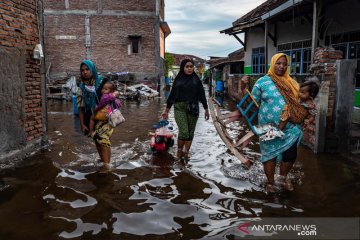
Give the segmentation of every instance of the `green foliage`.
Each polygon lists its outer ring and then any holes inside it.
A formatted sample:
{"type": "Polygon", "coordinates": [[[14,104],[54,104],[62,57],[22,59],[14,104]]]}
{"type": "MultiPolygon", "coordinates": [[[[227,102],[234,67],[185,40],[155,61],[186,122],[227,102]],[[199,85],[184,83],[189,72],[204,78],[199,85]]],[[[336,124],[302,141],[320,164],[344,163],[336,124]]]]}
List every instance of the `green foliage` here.
{"type": "Polygon", "coordinates": [[[167,78],[168,76],[169,70],[171,70],[173,65],[174,65],[174,58],[172,54],[166,52],[165,54],[164,65],[164,73],[167,78]]]}
{"type": "Polygon", "coordinates": [[[203,72],[205,73],[203,75],[205,79],[209,77],[210,76],[210,72],[211,71],[207,70],[203,72]]]}

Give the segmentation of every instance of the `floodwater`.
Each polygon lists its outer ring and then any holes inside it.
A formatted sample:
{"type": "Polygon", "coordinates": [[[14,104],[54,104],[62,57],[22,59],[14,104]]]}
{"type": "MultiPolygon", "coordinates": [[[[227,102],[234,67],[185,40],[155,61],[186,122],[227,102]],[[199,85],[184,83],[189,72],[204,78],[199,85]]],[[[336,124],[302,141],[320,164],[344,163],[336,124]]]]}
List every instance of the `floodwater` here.
{"type": "MultiPolygon", "coordinates": [[[[123,113],[127,121],[116,129],[112,138],[112,171],[106,174],[99,173],[99,159],[92,141],[80,133],[77,117],[72,114],[72,104],[49,100],[48,112],[50,148],[30,157],[20,166],[0,170],[0,239],[199,239],[234,239],[234,233],[237,227],[250,219],[270,217],[359,217],[359,190],[360,182],[358,165],[335,154],[325,154],[315,155],[304,146],[299,149],[298,160],[290,176],[293,180],[296,189],[293,193],[280,192],[268,196],[264,191],[264,175],[261,164],[256,162],[250,170],[243,169],[238,160],[229,153],[218,135],[211,121],[203,120],[203,110],[196,129],[196,135],[191,151],[191,160],[186,164],[174,160],[176,147],[171,148],[168,153],[153,156],[149,151],[149,132],[164,108],[164,98],[123,103],[123,113]]],[[[257,142],[253,142],[252,149],[246,149],[246,154],[255,161],[259,158],[257,142]]],[[[226,111],[234,107],[229,101],[222,110],[226,111]]],[[[170,120],[176,133],[176,126],[171,112],[170,120]]]]}

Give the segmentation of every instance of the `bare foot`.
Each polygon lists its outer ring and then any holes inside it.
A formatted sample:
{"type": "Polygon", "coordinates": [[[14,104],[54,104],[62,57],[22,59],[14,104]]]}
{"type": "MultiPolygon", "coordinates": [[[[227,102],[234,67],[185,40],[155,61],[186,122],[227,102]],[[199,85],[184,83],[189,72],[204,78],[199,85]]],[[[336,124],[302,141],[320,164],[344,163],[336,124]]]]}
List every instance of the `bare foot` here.
{"type": "Polygon", "coordinates": [[[103,165],[101,168],[100,166],[99,173],[106,173],[110,172],[110,168],[109,164],[104,164],[103,165]]]}
{"type": "Polygon", "coordinates": [[[286,177],[281,176],[279,184],[284,190],[289,191],[289,192],[294,191],[294,189],[293,184],[292,184],[290,179],[284,178],[286,177]]]}
{"type": "Polygon", "coordinates": [[[267,193],[275,193],[276,192],[274,184],[272,184],[268,183],[267,185],[266,183],[266,189],[265,189],[267,193]]]}

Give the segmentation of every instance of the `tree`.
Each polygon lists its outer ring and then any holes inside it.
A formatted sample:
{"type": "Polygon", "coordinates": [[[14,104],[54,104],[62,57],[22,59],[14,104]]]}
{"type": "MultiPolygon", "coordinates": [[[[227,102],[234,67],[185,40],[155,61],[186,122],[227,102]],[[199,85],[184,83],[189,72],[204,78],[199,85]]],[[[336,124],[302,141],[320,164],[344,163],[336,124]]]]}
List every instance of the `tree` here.
{"type": "Polygon", "coordinates": [[[164,66],[164,74],[167,78],[168,77],[169,71],[170,69],[171,71],[173,64],[174,66],[174,58],[172,54],[167,52],[165,53],[164,66]]]}

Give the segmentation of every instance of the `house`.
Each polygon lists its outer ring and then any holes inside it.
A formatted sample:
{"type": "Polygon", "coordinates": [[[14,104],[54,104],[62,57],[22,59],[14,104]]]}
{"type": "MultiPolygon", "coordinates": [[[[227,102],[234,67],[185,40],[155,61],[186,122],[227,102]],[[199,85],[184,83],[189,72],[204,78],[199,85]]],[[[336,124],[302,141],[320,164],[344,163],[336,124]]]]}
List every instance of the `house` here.
{"type": "Polygon", "coordinates": [[[196,56],[187,54],[181,54],[171,53],[174,59],[174,63],[170,71],[169,72],[169,77],[173,79],[175,78],[178,73],[180,69],[180,65],[182,60],[186,59],[190,59],[194,62],[195,70],[195,71],[201,79],[203,73],[205,70],[205,66],[206,60],[196,56]]]}
{"type": "Polygon", "coordinates": [[[43,66],[43,53],[40,45],[41,41],[39,31],[41,24],[39,21],[42,13],[37,11],[41,6],[41,2],[34,0],[26,1],[3,1],[0,5],[0,71],[0,107],[1,117],[0,134],[1,138],[0,149],[0,162],[12,165],[16,159],[24,158],[28,154],[40,148],[46,141],[47,122],[46,117],[46,103],[44,87],[45,80],[45,76],[42,72],[43,66]]]}
{"type": "Polygon", "coordinates": [[[240,100],[238,97],[239,86],[239,82],[241,77],[244,73],[244,52],[245,54],[243,47],[231,53],[226,57],[210,57],[210,61],[209,59],[208,62],[210,66],[211,78],[210,85],[212,89],[212,92],[216,92],[216,89],[215,89],[217,81],[224,81],[224,87],[229,96],[236,100],[240,100]]]}
{"type": "Polygon", "coordinates": [[[79,63],[84,59],[92,59],[100,72],[129,72],[133,80],[147,79],[157,81],[164,75],[163,64],[165,49],[165,39],[171,32],[169,27],[165,20],[164,10],[165,6],[164,0],[139,0],[117,1],[104,0],[82,1],[68,0],[62,1],[44,0],[44,7],[45,57],[50,79],[64,78],[70,75],[79,75],[79,63]]]}
{"type": "Polygon", "coordinates": [[[257,77],[266,74],[271,56],[282,51],[291,57],[290,68],[291,74],[300,82],[306,78],[315,77],[322,83],[318,100],[319,112],[316,124],[310,132],[305,134],[305,138],[311,148],[316,152],[321,152],[325,150],[331,150],[337,146],[347,147],[348,141],[341,141],[349,136],[354,99],[355,85],[360,88],[360,24],[360,16],[358,12],[360,8],[360,2],[356,0],[345,0],[341,1],[333,0],[268,0],[248,13],[233,22],[231,27],[220,31],[220,32],[234,37],[244,49],[244,73],[257,77]],[[355,73],[357,84],[353,85],[355,73]]]}

